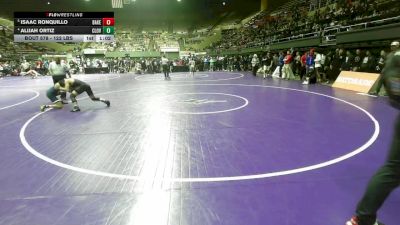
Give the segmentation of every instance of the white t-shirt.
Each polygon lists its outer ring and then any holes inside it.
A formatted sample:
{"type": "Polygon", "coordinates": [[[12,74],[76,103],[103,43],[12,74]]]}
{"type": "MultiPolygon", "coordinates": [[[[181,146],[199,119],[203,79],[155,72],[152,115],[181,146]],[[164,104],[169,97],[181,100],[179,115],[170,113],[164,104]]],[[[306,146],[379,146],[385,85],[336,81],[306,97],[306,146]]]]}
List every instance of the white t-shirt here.
{"type": "Polygon", "coordinates": [[[163,65],[167,65],[169,60],[165,57],[162,57],[161,60],[161,64],[163,65]]]}
{"type": "Polygon", "coordinates": [[[29,69],[30,65],[28,62],[23,62],[25,63],[21,63],[23,64],[21,65],[24,70],[25,70],[29,69]]]}
{"type": "Polygon", "coordinates": [[[194,67],[195,65],[195,61],[194,60],[190,60],[189,63],[190,67],[194,67]]]}
{"type": "Polygon", "coordinates": [[[322,67],[321,61],[322,59],[321,54],[318,53],[316,56],[315,61],[314,59],[315,63],[315,68],[319,68],[322,67]]]}
{"type": "Polygon", "coordinates": [[[325,64],[326,56],[323,54],[321,54],[321,65],[324,65],[325,64]]]}
{"type": "Polygon", "coordinates": [[[251,63],[253,67],[259,64],[259,59],[257,57],[253,57],[251,63]]]}
{"type": "Polygon", "coordinates": [[[59,64],[61,65],[55,64],[57,63],[53,61],[53,62],[50,63],[49,67],[49,71],[50,75],[55,76],[61,75],[65,75],[67,73],[68,69],[67,65],[65,64],[59,64]]]}

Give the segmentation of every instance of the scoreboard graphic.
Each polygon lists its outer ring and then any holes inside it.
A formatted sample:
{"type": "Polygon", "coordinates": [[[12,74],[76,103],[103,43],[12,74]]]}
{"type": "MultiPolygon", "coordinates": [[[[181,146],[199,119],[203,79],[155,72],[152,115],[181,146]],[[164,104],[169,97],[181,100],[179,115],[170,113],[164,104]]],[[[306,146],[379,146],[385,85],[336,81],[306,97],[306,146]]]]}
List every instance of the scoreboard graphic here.
{"type": "Polygon", "coordinates": [[[115,23],[114,16],[114,12],[14,12],[14,42],[114,42],[114,27],[115,23]]]}

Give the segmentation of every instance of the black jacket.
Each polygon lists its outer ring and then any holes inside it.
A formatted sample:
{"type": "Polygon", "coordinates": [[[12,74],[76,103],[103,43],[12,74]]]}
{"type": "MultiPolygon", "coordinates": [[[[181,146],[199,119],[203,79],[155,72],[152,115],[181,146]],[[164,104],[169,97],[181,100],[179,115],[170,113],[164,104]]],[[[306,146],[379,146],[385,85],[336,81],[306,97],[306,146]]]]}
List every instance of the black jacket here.
{"type": "Polygon", "coordinates": [[[391,57],[388,57],[385,68],[384,67],[383,73],[386,90],[389,96],[389,101],[392,106],[400,110],[400,51],[396,51],[391,57]]]}

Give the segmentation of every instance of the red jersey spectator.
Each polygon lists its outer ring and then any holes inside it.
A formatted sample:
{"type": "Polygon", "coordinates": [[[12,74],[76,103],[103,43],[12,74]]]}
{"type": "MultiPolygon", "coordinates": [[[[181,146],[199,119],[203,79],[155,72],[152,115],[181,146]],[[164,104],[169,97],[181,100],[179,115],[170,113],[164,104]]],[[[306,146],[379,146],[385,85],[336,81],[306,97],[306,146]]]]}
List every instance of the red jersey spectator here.
{"type": "Polygon", "coordinates": [[[290,64],[292,62],[293,58],[289,51],[288,50],[286,57],[284,59],[284,64],[290,64]]]}
{"type": "Polygon", "coordinates": [[[287,54],[283,61],[284,61],[284,65],[283,70],[284,74],[283,78],[288,80],[293,79],[294,79],[294,75],[290,65],[293,59],[293,58],[290,51],[287,51],[287,54]]]}
{"type": "Polygon", "coordinates": [[[300,59],[301,65],[300,80],[303,80],[304,75],[305,77],[306,71],[306,61],[309,54],[310,53],[306,52],[301,56],[301,61],[300,59]]]}

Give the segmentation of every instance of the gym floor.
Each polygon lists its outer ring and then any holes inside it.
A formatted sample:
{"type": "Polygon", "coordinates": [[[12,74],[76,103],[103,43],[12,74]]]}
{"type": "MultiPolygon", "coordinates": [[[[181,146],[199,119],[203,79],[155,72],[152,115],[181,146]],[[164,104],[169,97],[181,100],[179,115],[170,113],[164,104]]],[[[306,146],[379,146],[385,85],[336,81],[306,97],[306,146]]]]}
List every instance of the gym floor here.
{"type": "MultiPolygon", "coordinates": [[[[51,77],[28,78],[24,77],[10,77],[0,80],[0,224],[9,225],[247,225],[343,225],[352,215],[369,179],[385,160],[392,136],[394,120],[398,112],[387,104],[385,96],[377,98],[323,85],[304,86],[298,81],[254,77],[248,73],[204,72],[192,76],[186,73],[171,73],[171,80],[164,80],[163,75],[105,74],[72,76],[90,84],[95,95],[112,101],[110,109],[100,102],[92,102],[84,92],[78,101],[82,112],[71,113],[71,103],[60,110],[39,111],[39,105],[50,104],[45,92],[52,84],[51,77]]],[[[400,191],[392,194],[379,213],[380,220],[388,225],[399,224],[400,191]]]]}

